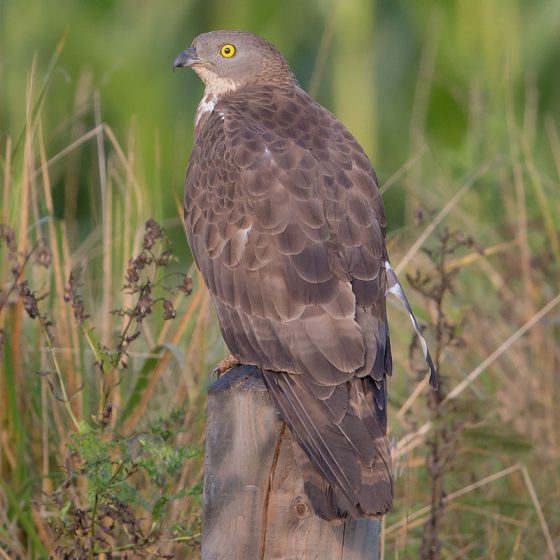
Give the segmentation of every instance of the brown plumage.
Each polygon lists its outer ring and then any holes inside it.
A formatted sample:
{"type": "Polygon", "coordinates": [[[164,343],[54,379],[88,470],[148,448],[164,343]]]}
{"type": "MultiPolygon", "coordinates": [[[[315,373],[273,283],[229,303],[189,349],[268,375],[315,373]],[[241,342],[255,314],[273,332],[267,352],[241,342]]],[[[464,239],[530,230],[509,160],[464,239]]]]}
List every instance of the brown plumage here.
{"type": "MultiPolygon", "coordinates": [[[[305,474],[306,490],[317,513],[325,519],[379,515],[391,510],[393,488],[389,447],[386,435],[387,378],[392,367],[385,299],[389,290],[409,305],[388,261],[384,238],[386,222],[375,173],[361,146],[340,122],[299,87],[286,61],[272,45],[255,35],[230,30],[202,34],[176,60],[174,66],[191,66],[206,83],[206,91],[196,115],[195,142],[187,171],[184,206],[186,231],[196,264],[201,271],[216,309],[223,337],[231,352],[243,363],[260,366],[267,387],[303,451],[300,458],[305,474]]],[[[426,349],[432,384],[437,384],[432,362],[426,349]]],[[[419,328],[408,305],[417,333],[419,328]]]]}

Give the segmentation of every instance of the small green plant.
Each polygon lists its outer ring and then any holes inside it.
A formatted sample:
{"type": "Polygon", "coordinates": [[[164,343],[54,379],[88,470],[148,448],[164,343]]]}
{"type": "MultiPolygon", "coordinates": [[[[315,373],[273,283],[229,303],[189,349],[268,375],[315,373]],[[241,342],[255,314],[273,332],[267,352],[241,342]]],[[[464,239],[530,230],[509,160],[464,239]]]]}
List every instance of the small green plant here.
{"type": "Polygon", "coordinates": [[[201,455],[203,449],[177,445],[178,434],[183,431],[184,411],[176,410],[169,417],[150,424],[144,432],[124,437],[109,431],[98,425],[94,425],[73,436],[64,470],[66,475],[62,484],[45,498],[50,510],[59,513],[53,519],[52,526],[56,539],[58,556],[67,559],[96,558],[103,554],[109,555],[125,551],[132,557],[168,557],[157,549],[162,540],[182,542],[196,546],[200,532],[200,516],[189,523],[166,523],[166,515],[173,502],[190,495],[199,506],[201,490],[200,484],[183,488],[177,492],[173,491],[174,480],[182,470],[185,462],[201,455]]]}
{"type": "MultiPolygon", "coordinates": [[[[164,321],[175,319],[176,311],[166,294],[191,293],[191,279],[183,274],[170,274],[165,271],[173,259],[165,233],[155,220],[147,220],[140,253],[129,261],[123,291],[130,296],[128,306],[113,311],[113,315],[123,319],[121,330],[116,332],[113,346],[103,345],[98,339],[81,294],[82,283],[79,269],[72,271],[64,288],[64,299],[71,307],[75,320],[95,359],[95,369],[101,378],[98,411],[88,420],[79,420],[71,405],[77,395],[68,393],[64,380],[63,366],[55,350],[56,340],[52,321],[42,308],[49,295],[47,291],[34,291],[27,277],[33,275],[29,265],[47,268],[51,265],[51,252],[43,239],[27,250],[18,249],[15,231],[6,225],[0,225],[0,238],[12,279],[0,293],[0,312],[9,302],[20,301],[30,319],[38,322],[49,353],[51,367],[40,374],[48,380],[52,396],[64,405],[74,429],[66,445],[67,454],[58,477],[63,480],[54,491],[43,493],[38,507],[50,512],[50,526],[56,557],[70,560],[88,558],[110,557],[118,552],[129,557],[172,557],[161,551],[170,542],[196,546],[200,535],[200,506],[201,484],[176,484],[187,462],[200,459],[202,448],[185,444],[186,414],[184,409],[173,410],[168,416],[146,424],[141,431],[125,431],[114,413],[110,395],[127,371],[130,346],[142,336],[143,323],[160,306],[164,321]],[[173,504],[186,498],[191,501],[190,516],[169,516],[173,504]]],[[[123,409],[124,414],[132,408],[129,403],[123,409]]],[[[129,400],[134,399],[134,389],[129,400]]]]}

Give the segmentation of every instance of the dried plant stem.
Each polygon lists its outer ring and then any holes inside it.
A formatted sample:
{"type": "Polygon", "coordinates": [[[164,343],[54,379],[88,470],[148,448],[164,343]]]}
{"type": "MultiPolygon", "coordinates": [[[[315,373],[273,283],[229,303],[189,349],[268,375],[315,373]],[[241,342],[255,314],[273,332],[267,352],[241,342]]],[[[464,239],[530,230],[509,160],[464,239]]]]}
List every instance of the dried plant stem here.
{"type": "MultiPolygon", "coordinates": [[[[521,469],[521,465],[517,464],[482,479],[457,491],[450,494],[444,498],[445,503],[448,503],[470,492],[521,469]]],[[[413,513],[408,515],[399,521],[386,528],[386,534],[389,535],[407,526],[411,522],[429,513],[431,506],[427,505],[413,513]]]]}
{"type": "MultiPolygon", "coordinates": [[[[168,363],[172,354],[169,349],[165,349],[156,367],[152,373],[148,384],[143,392],[142,397],[140,401],[134,410],[124,423],[122,429],[123,433],[128,433],[134,428],[145,410],[160,377],[168,363]]],[[[209,297],[206,289],[198,289],[192,300],[188,308],[172,338],[170,344],[177,344],[189,324],[194,313],[198,307],[202,304],[204,299],[209,297]]]]}
{"type": "Polygon", "coordinates": [[[429,383],[429,376],[427,376],[419,382],[415,387],[413,391],[397,412],[396,417],[398,420],[402,420],[408,411],[412,406],[417,399],[424,391],[428,387],[429,383]]]}
{"type": "Polygon", "coordinates": [[[483,251],[475,251],[459,258],[448,260],[445,266],[445,271],[448,272],[454,270],[462,269],[464,267],[482,260],[490,256],[495,255],[513,248],[519,246],[519,239],[513,239],[515,240],[500,243],[490,247],[485,247],[483,251]]]}
{"type": "MultiPolygon", "coordinates": [[[[512,474],[517,471],[521,472],[524,481],[530,496],[541,526],[551,560],[557,560],[557,556],[548,525],[546,521],[537,495],[526,467],[520,464],[516,464],[512,466],[497,472],[467,486],[448,495],[443,498],[445,505],[475,490],[494,482],[499,479],[512,474]]],[[[428,514],[432,506],[428,505],[416,511],[390,526],[385,528],[385,534],[390,535],[406,527],[410,527],[410,523],[428,514]]]]}
{"type": "Polygon", "coordinates": [[[11,138],[7,138],[5,150],[4,171],[4,175],[3,190],[4,188],[2,203],[2,222],[6,224],[9,222],[8,215],[9,203],[12,186],[11,163],[12,151],[11,138]]]}
{"type": "Polygon", "coordinates": [[[483,176],[499,162],[501,161],[501,157],[496,157],[483,164],[468,177],[460,188],[450,199],[409,249],[400,261],[394,268],[398,275],[407,265],[427,239],[469,189],[483,176]]]}
{"type": "MultiPolygon", "coordinates": [[[[104,130],[105,124],[100,124],[83,135],[71,143],[52,157],[46,162],[46,167],[49,168],[86,142],[92,138],[96,138],[100,130],[104,130]]],[[[43,164],[32,172],[32,178],[42,173],[43,173],[43,164]]]]}
{"type": "Polygon", "coordinates": [[[406,174],[412,167],[418,163],[425,154],[427,150],[427,145],[423,144],[412,157],[411,157],[384,182],[380,189],[381,194],[385,193],[395,184],[400,180],[402,176],[406,174]]]}
{"type": "Polygon", "coordinates": [[[521,466],[521,472],[539,520],[547,545],[549,556],[549,560],[557,560],[557,556],[555,546],[552,539],[549,528],[533,484],[528,472],[526,466],[521,466]]]}
{"type": "MultiPolygon", "coordinates": [[[[457,385],[445,398],[444,402],[457,398],[470,384],[494,362],[519,339],[555,307],[560,303],[560,294],[550,301],[537,313],[505,341],[478,366],[468,374],[466,378],[457,385]]],[[[429,421],[424,424],[416,431],[407,435],[399,441],[394,451],[395,459],[406,453],[410,452],[420,445],[432,427],[432,422],[429,421]]]]}
{"type": "MultiPolygon", "coordinates": [[[[42,125],[40,125],[38,130],[39,138],[39,147],[42,175],[43,189],[47,210],[52,219],[49,220],[48,227],[50,242],[50,246],[52,253],[53,273],[56,289],[56,293],[62,294],[64,290],[64,275],[61,257],[55,228],[54,215],[55,217],[50,179],[48,171],[42,125]]],[[[68,385],[71,393],[75,391],[81,386],[80,372],[79,368],[75,368],[72,359],[63,359],[67,375],[68,385]]],[[[69,324],[67,312],[65,308],[59,308],[57,325],[63,340],[70,340],[72,330],[69,324]]],[[[81,416],[82,410],[81,405],[77,405],[78,416],[81,416]]],[[[52,350],[54,353],[54,346],[52,350]]]]}
{"type": "Polygon", "coordinates": [[[450,505],[450,509],[472,512],[478,515],[484,516],[492,519],[499,523],[504,523],[520,528],[526,528],[529,524],[525,521],[520,521],[516,519],[490,511],[481,507],[477,507],[460,503],[462,504],[456,504],[450,505]]]}
{"type": "Polygon", "coordinates": [[[39,319],[45,335],[47,347],[53,363],[62,395],[62,401],[77,431],[81,432],[81,427],[72,409],[66,388],[60,365],[57,356],[54,346],[53,346],[51,337],[48,331],[48,327],[45,323],[44,317],[40,315],[39,319]]]}
{"type": "Polygon", "coordinates": [[[528,331],[556,306],[560,303],[560,294],[559,294],[547,304],[503,343],[477,367],[469,373],[467,377],[456,386],[446,397],[444,402],[448,401],[457,397],[490,365],[508,349],[513,344],[528,331]]]}
{"type": "Polygon", "coordinates": [[[506,90],[506,121],[510,138],[510,154],[514,183],[516,199],[517,229],[517,235],[520,241],[520,252],[521,270],[525,292],[525,296],[522,300],[525,308],[525,316],[530,316],[533,311],[533,296],[535,292],[532,276],[530,259],[531,259],[528,235],[527,203],[524,178],[519,146],[519,139],[520,135],[515,118],[515,111],[513,95],[513,89],[511,85],[511,62],[508,58],[505,68],[506,90]]]}

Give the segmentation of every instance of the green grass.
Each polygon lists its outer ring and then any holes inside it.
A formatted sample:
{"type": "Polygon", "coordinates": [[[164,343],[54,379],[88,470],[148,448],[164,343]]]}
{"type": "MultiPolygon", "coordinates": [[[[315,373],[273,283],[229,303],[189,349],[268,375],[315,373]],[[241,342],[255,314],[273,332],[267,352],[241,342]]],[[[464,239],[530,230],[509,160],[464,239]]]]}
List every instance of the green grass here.
{"type": "Polygon", "coordinates": [[[133,175],[134,151],[122,149],[108,125],[98,125],[99,168],[103,174],[99,226],[81,243],[74,244],[65,221],[57,220],[41,120],[43,106],[35,97],[35,72],[31,72],[28,87],[28,116],[20,150],[8,140],[3,165],[4,182],[2,220],[5,225],[1,232],[2,288],[0,295],[0,326],[3,336],[1,371],[1,415],[2,451],[0,455],[2,512],[0,546],[10,558],[42,558],[48,553],[70,558],[97,557],[102,552],[122,550],[150,554],[190,550],[199,540],[201,456],[189,450],[202,447],[205,375],[225,351],[208,311],[208,296],[200,288],[198,275],[192,281],[193,295],[184,283],[187,264],[178,265],[157,225],[143,225],[147,217],[141,211],[147,192],[133,175]],[[183,412],[164,434],[159,427],[175,408],[183,412]],[[102,523],[111,523],[111,532],[104,531],[102,523]],[[101,533],[107,542],[96,541],[101,533]]]}
{"type": "MultiPolygon", "coordinates": [[[[258,1],[243,2],[232,16],[223,4],[168,2],[165,9],[134,9],[132,3],[70,3],[55,13],[35,13],[29,0],[0,5],[0,52],[0,81],[0,222],[13,228],[18,254],[11,253],[5,235],[0,244],[0,327],[4,336],[0,360],[0,558],[38,559],[71,542],[76,511],[127,504],[140,522],[146,556],[175,552],[178,558],[197,557],[202,461],[196,450],[203,446],[205,394],[209,373],[225,352],[209,299],[193,269],[193,293],[167,292],[191,266],[181,224],[181,184],[190,143],[192,116],[202,89],[193,77],[171,75],[171,60],[198,31],[221,27],[248,28],[268,36],[282,48],[305,86],[311,82],[319,100],[340,117],[367,147],[381,178],[390,224],[388,241],[392,262],[403,278],[417,270],[436,279],[438,270],[423,249],[435,250],[442,227],[463,232],[475,242],[448,258],[446,268],[457,272],[443,309],[465,344],[441,345],[440,366],[448,396],[440,419],[428,407],[426,384],[419,386],[408,355],[412,334],[406,315],[389,305],[395,373],[390,383],[390,426],[397,476],[395,511],[384,520],[383,546],[385,558],[417,558],[429,513],[432,480],[425,462],[433,436],[448,427],[453,443],[443,481],[447,495],[440,535],[442,558],[551,558],[560,544],[560,435],[559,335],[560,203],[559,76],[557,70],[559,3],[479,1],[427,2],[288,2],[268,13],[258,1]],[[123,354],[121,342],[131,315],[110,313],[115,309],[134,310],[140,294],[123,289],[130,260],[141,252],[147,219],[154,218],[165,228],[177,261],[145,273],[158,284],[157,296],[172,301],[177,318],[165,321],[160,300],[138,328],[140,334],[123,354]],[[10,268],[33,252],[16,283],[26,279],[50,328],[29,317],[10,268]],[[67,295],[70,272],[82,269],[80,293],[88,320],[77,321],[67,295]],[[108,471],[94,469],[99,455],[111,464],[108,471]],[[185,449],[184,456],[171,458],[170,447],[185,449]],[[43,238],[51,256],[34,247],[43,238]],[[174,408],[183,410],[171,426],[169,417],[174,408]],[[72,463],[71,445],[83,463],[72,463]],[[124,469],[132,469],[131,479],[119,478],[124,469]],[[137,439],[147,444],[137,456],[137,439]],[[166,478],[162,493],[154,482],[166,478]]],[[[408,291],[433,347],[437,346],[438,308],[409,287],[408,291]]],[[[117,518],[111,544],[115,548],[131,545],[117,518]]]]}

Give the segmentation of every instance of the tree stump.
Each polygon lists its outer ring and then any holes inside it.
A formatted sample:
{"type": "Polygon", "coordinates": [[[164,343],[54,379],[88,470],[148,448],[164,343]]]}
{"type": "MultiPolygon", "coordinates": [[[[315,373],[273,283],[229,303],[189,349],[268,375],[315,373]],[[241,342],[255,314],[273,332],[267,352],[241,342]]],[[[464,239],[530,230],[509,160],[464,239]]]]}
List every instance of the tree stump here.
{"type": "Polygon", "coordinates": [[[210,386],[208,392],[208,414],[205,464],[202,560],[377,560],[378,554],[380,521],[368,519],[334,523],[325,521],[314,515],[303,489],[303,481],[294,460],[292,434],[280,417],[256,368],[252,366],[237,366],[210,386]]]}

